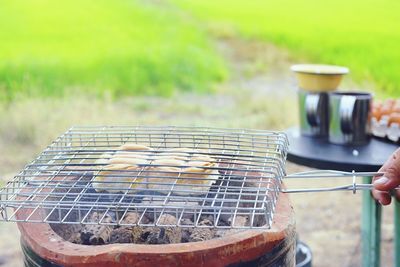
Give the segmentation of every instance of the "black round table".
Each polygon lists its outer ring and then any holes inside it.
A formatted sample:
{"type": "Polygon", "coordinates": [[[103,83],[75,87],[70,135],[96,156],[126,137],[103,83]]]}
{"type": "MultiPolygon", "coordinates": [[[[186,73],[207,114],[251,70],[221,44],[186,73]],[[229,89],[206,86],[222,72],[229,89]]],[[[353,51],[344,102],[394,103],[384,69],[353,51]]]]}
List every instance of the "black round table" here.
{"type": "MultiPolygon", "coordinates": [[[[291,128],[286,131],[289,142],[289,148],[287,160],[302,165],[319,169],[346,171],[367,172],[377,172],[387,159],[399,146],[399,145],[375,138],[371,138],[367,144],[360,146],[356,146],[338,145],[329,143],[327,139],[302,136],[298,128],[291,128]]],[[[368,191],[363,191],[362,218],[361,228],[362,240],[362,266],[367,267],[378,267],[380,264],[380,235],[381,213],[381,206],[373,199],[368,191]]],[[[400,251],[400,205],[398,201],[395,201],[395,229],[394,240],[395,266],[400,266],[400,257],[396,251],[400,251]]],[[[372,177],[363,177],[363,183],[371,183],[372,177]]]]}
{"type": "Polygon", "coordinates": [[[304,136],[301,135],[298,128],[292,128],[286,131],[289,141],[289,150],[287,158],[290,161],[302,165],[320,169],[328,169],[344,171],[375,172],[379,169],[390,155],[394,151],[399,147],[399,145],[381,140],[376,138],[371,138],[368,144],[360,146],[356,146],[338,145],[329,143],[326,138],[319,138],[304,136]]]}

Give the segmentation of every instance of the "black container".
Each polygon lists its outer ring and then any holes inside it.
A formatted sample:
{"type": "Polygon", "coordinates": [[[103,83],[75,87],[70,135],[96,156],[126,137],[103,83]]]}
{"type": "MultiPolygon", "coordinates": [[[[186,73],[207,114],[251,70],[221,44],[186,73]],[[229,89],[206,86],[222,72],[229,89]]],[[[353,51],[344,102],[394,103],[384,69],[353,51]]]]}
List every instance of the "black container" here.
{"type": "Polygon", "coordinates": [[[296,247],[296,267],[311,267],[312,265],[312,256],[311,249],[304,243],[300,241],[298,241],[296,247]]]}

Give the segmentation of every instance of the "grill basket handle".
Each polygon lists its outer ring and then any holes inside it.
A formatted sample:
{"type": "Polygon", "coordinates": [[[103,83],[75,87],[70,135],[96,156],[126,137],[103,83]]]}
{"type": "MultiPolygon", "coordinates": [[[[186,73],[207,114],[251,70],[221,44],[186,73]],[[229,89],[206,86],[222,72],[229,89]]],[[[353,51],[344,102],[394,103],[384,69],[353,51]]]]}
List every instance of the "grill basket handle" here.
{"type": "MultiPolygon", "coordinates": [[[[301,172],[288,175],[283,178],[288,179],[301,179],[324,178],[344,178],[348,177],[353,179],[352,183],[345,185],[333,187],[313,188],[308,188],[286,189],[282,189],[281,192],[286,193],[295,193],[318,192],[343,191],[353,191],[353,195],[359,190],[373,190],[373,184],[360,184],[356,183],[356,178],[359,177],[384,176],[384,172],[348,172],[332,170],[315,170],[313,171],[301,172]]],[[[392,191],[392,195],[396,190],[400,190],[399,186],[392,191]]]]}

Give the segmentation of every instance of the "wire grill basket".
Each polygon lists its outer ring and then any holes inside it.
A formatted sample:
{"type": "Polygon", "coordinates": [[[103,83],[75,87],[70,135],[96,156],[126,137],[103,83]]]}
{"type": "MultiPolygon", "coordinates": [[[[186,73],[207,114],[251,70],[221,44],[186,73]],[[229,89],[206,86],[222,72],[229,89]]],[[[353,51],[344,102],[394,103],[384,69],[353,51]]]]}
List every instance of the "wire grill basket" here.
{"type": "Polygon", "coordinates": [[[285,172],[285,163],[288,146],[288,142],[284,133],[268,131],[233,129],[189,127],[74,127],[59,137],[0,191],[0,219],[4,221],[86,224],[197,227],[233,228],[269,228],[272,222],[275,206],[285,172]],[[138,219],[133,223],[124,219],[131,211],[138,215],[138,219]],[[167,221],[161,219],[163,214],[173,215],[177,220],[167,221]],[[209,217],[212,224],[204,225],[200,223],[200,218],[209,217]],[[91,219],[94,212],[100,214],[95,222],[91,219]]]}

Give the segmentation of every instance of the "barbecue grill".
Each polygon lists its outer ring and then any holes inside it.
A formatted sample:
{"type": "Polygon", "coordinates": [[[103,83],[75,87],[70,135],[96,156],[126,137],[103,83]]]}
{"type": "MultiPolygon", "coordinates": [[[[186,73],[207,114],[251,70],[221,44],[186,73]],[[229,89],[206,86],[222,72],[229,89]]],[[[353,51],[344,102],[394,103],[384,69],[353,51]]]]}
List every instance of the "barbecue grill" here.
{"type": "Polygon", "coordinates": [[[74,224],[95,224],[153,226],[206,227],[226,229],[233,228],[247,229],[252,228],[269,229],[271,225],[279,192],[297,192],[345,190],[371,189],[371,185],[356,184],[355,176],[381,175],[377,173],[355,173],[324,171],[309,172],[290,175],[285,175],[285,163],[288,145],[285,133],[257,130],[187,127],[73,127],[59,137],[0,191],[1,203],[0,209],[1,219],[5,221],[74,224]],[[353,183],[335,188],[299,189],[285,190],[282,186],[282,178],[309,178],[322,177],[353,177],[353,183]],[[110,168],[110,162],[119,162],[121,155],[134,159],[133,168],[110,168]],[[130,211],[139,214],[139,219],[134,222],[123,220],[130,211]],[[173,222],[160,219],[163,214],[172,214],[177,219],[173,222]],[[200,224],[201,219],[208,216],[212,218],[208,224],[200,224]],[[167,155],[180,159],[159,161],[167,155]],[[94,212],[101,215],[95,220],[89,215],[94,212]],[[206,164],[198,164],[198,158],[206,159],[206,164]],[[122,150],[124,146],[134,150],[122,150]],[[193,218],[190,223],[184,219],[193,218]],[[197,162],[194,168],[192,162],[197,162]]]}
{"type": "Polygon", "coordinates": [[[270,227],[278,194],[281,189],[281,180],[284,175],[284,167],[288,143],[285,135],[281,133],[249,130],[234,130],[203,128],[154,127],[75,127],[60,136],[0,191],[1,201],[1,218],[6,221],[29,222],[94,224],[108,224],[123,225],[123,219],[126,213],[134,211],[140,214],[140,219],[137,224],[143,226],[150,225],[143,220],[145,215],[153,218],[151,225],[160,226],[164,224],[156,219],[165,213],[172,214],[178,219],[173,226],[197,227],[244,228],[266,228],[270,227]],[[135,170],[111,170],[107,172],[108,179],[100,180],[104,169],[109,163],[100,160],[110,160],[117,153],[120,146],[125,144],[134,144],[140,149],[125,152],[133,155],[138,153],[150,159],[142,164],[137,164],[135,170]],[[195,170],[210,170],[208,175],[190,177],[194,169],[183,168],[194,155],[195,150],[197,155],[207,156],[214,165],[196,167],[195,170]],[[154,157],[173,150],[174,155],[180,157],[184,154],[188,160],[177,166],[168,162],[161,167],[165,169],[154,171],[154,167],[160,167],[154,157]],[[200,216],[213,216],[213,225],[199,226],[200,216]],[[88,221],[89,214],[96,211],[104,215],[97,221],[88,221]],[[189,216],[194,216],[194,224],[186,225],[183,220],[189,216]],[[238,224],[235,220],[241,216],[246,216],[247,224],[238,224]],[[113,214],[113,221],[105,220],[107,214],[113,214]],[[45,210],[47,216],[36,216],[45,210]],[[152,151],[142,150],[144,146],[150,147],[152,151]],[[179,152],[179,147],[190,152],[179,152]],[[101,187],[101,191],[96,190],[95,185],[101,187]],[[172,167],[173,171],[164,167],[172,167]]]}

